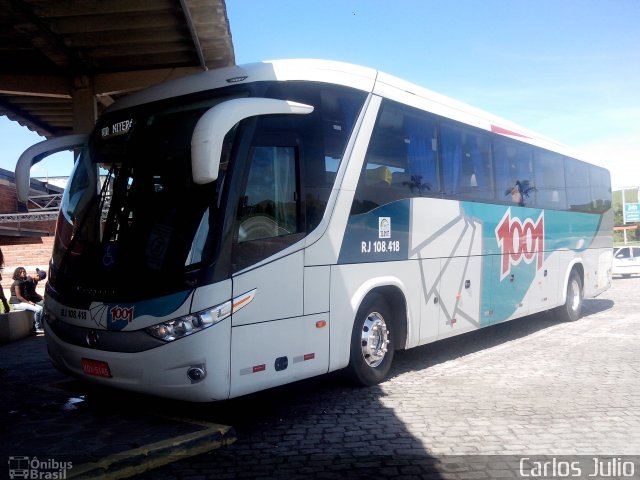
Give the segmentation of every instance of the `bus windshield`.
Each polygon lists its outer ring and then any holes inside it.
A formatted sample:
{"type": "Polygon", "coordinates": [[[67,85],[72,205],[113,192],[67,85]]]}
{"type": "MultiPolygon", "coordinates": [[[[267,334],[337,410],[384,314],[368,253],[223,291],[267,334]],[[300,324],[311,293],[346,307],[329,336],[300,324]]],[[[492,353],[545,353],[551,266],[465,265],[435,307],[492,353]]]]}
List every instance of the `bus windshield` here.
{"type": "MultiPolygon", "coordinates": [[[[208,102],[158,111],[121,111],[105,118],[98,125],[85,150],[77,161],[63,198],[53,259],[54,266],[61,266],[67,279],[80,278],[84,287],[104,298],[116,295],[120,299],[134,288],[138,298],[146,292],[171,291],[188,287],[185,283],[186,275],[197,270],[199,265],[211,255],[214,245],[209,232],[215,223],[220,191],[229,159],[222,158],[217,181],[202,185],[194,184],[191,173],[190,144],[193,130],[198,120],[214,103],[208,102]]],[[[233,131],[226,136],[223,157],[228,151],[233,131]]]]}
{"type": "Polygon", "coordinates": [[[253,90],[231,88],[215,96],[210,93],[188,100],[177,98],[115,111],[102,117],[75,165],[62,201],[52,259],[50,288],[60,297],[69,298],[80,304],[87,301],[134,301],[187,290],[211,281],[224,230],[238,244],[234,271],[244,268],[297,241],[318,226],[324,212],[348,138],[365,97],[364,93],[348,89],[321,87],[301,82],[284,85],[267,82],[252,86],[253,90]],[[286,100],[311,106],[304,115],[262,114],[235,124],[224,136],[216,180],[201,184],[195,182],[192,167],[192,140],[197,123],[206,113],[222,103],[244,97],[286,100]],[[243,188],[242,200],[225,198],[239,188],[243,188]],[[229,234],[227,224],[237,221],[239,225],[229,234]]]}

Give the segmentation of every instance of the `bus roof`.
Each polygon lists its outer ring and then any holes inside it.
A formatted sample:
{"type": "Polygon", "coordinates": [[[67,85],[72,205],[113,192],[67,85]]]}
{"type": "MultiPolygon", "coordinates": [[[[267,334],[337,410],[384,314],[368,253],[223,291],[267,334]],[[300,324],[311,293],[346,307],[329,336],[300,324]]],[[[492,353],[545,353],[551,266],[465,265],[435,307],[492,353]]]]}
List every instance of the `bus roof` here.
{"type": "Polygon", "coordinates": [[[238,84],[265,81],[312,81],[323,82],[347,86],[369,92],[373,90],[377,72],[369,68],[333,61],[306,59],[268,61],[227,67],[194,74],[171,80],[145,89],[125,97],[112,105],[107,111],[113,111],[150,102],[228,86],[238,84]]]}
{"type": "Polygon", "coordinates": [[[372,93],[432,112],[436,114],[511,138],[577,158],[576,152],[568,147],[502,118],[399,78],[370,68],[342,62],[312,59],[291,59],[266,61],[217,69],[177,78],[132,94],[113,104],[107,111],[110,112],[151,102],[224,87],[231,85],[263,81],[308,81],[323,82],[345,86],[372,93]]]}

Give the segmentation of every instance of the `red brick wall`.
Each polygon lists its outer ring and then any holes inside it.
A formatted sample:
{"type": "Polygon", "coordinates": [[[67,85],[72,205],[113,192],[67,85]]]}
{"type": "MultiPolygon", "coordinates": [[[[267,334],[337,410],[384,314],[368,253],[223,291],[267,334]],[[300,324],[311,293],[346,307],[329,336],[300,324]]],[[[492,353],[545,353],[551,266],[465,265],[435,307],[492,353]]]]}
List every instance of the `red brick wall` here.
{"type": "Polygon", "coordinates": [[[17,211],[17,200],[15,187],[16,186],[3,179],[0,179],[0,213],[13,213],[17,211]]]}
{"type": "MultiPolygon", "coordinates": [[[[0,235],[0,247],[4,256],[4,267],[1,284],[7,294],[12,281],[13,270],[19,266],[25,267],[29,273],[34,272],[36,267],[47,270],[52,251],[55,228],[55,221],[42,221],[38,222],[0,222],[0,229],[15,231],[15,235],[0,235]],[[25,236],[21,229],[44,232],[42,236],[25,236]]],[[[17,212],[17,199],[15,185],[2,177],[0,181],[0,214],[11,214],[17,212]]]]}
{"type": "MultiPolygon", "coordinates": [[[[16,213],[18,208],[16,189],[14,184],[4,179],[0,179],[0,214],[9,214],[16,213]]],[[[13,222],[0,222],[0,227],[15,228],[43,231],[52,236],[55,232],[55,221],[39,221],[37,222],[21,222],[17,223],[13,222]]],[[[37,193],[42,194],[42,192],[38,192],[37,193]]]]}
{"type": "Polygon", "coordinates": [[[48,264],[51,257],[54,237],[0,237],[0,247],[4,256],[5,264],[1,283],[6,292],[7,292],[12,282],[13,271],[20,266],[26,268],[28,273],[34,273],[36,267],[41,269],[48,270],[48,264]]]}
{"type": "Polygon", "coordinates": [[[28,266],[32,266],[41,268],[47,267],[52,251],[54,236],[49,237],[0,237],[0,247],[4,255],[5,267],[5,272],[9,267],[28,266]]]}

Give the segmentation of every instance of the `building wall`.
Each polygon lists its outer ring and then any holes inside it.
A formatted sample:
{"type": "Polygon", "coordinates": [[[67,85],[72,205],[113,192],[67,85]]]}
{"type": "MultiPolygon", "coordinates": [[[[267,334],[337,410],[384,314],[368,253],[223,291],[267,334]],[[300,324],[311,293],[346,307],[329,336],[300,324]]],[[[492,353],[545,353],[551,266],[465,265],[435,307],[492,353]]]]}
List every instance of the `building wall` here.
{"type": "Polygon", "coordinates": [[[6,179],[0,178],[0,213],[12,213],[17,211],[17,201],[16,194],[15,185],[6,179]]]}
{"type": "MultiPolygon", "coordinates": [[[[1,282],[2,287],[9,299],[9,288],[13,281],[12,276],[16,267],[24,267],[28,273],[35,273],[36,268],[43,270],[48,271],[48,265],[52,252],[54,237],[50,237],[25,237],[21,238],[11,237],[0,237],[0,246],[4,256],[5,264],[1,282]]],[[[45,281],[40,283],[44,285],[45,281]]]]}
{"type": "MultiPolygon", "coordinates": [[[[10,213],[17,213],[19,210],[15,184],[12,172],[0,169],[0,215],[10,213]]],[[[55,232],[56,224],[55,220],[49,221],[27,222],[11,222],[3,221],[0,217],[0,235],[2,235],[2,230],[16,230],[15,234],[21,237],[20,230],[29,231],[41,231],[43,235],[53,235],[55,232]]],[[[31,181],[31,195],[44,195],[52,193],[62,193],[61,189],[57,187],[48,187],[45,183],[31,181]]]]}
{"type": "Polygon", "coordinates": [[[54,236],[42,237],[0,237],[0,247],[4,255],[5,267],[4,265],[6,275],[9,269],[20,266],[47,269],[52,252],[54,236]]]}
{"type": "MultiPolygon", "coordinates": [[[[15,214],[18,210],[18,205],[13,173],[5,170],[0,169],[0,247],[4,256],[4,269],[1,284],[7,295],[12,281],[13,270],[20,266],[26,268],[28,273],[35,272],[35,268],[47,270],[52,251],[55,229],[55,220],[31,222],[9,222],[1,219],[2,214],[15,214]]],[[[48,187],[42,182],[32,181],[32,195],[55,193],[60,193],[62,189],[48,187]]],[[[45,282],[40,282],[39,288],[43,286],[45,282]]]]}

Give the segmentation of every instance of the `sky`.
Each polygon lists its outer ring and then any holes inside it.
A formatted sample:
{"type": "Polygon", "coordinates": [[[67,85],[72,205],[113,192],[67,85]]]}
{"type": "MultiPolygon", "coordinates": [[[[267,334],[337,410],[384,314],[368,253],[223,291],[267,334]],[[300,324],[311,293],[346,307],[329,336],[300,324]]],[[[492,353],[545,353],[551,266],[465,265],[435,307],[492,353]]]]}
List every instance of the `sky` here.
{"type": "MultiPolygon", "coordinates": [[[[574,148],[586,159],[611,169],[613,187],[640,186],[640,0],[230,0],[225,0],[237,64],[283,58],[318,58],[343,61],[378,69],[495,114],[574,148]]],[[[2,116],[0,123],[0,168],[13,170],[18,157],[24,149],[42,138],[2,116]]],[[[71,153],[64,153],[33,167],[31,176],[66,175],[71,170],[71,153]]]]}

